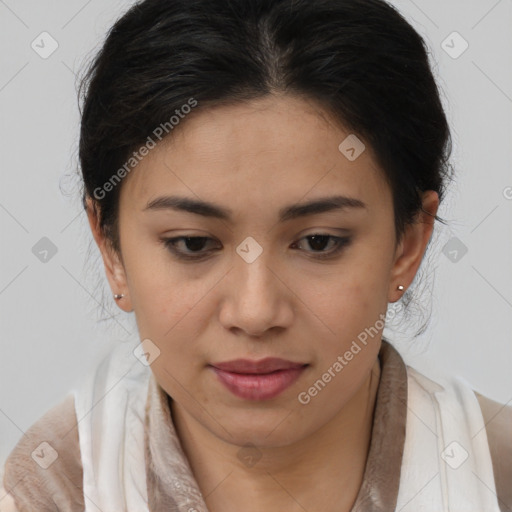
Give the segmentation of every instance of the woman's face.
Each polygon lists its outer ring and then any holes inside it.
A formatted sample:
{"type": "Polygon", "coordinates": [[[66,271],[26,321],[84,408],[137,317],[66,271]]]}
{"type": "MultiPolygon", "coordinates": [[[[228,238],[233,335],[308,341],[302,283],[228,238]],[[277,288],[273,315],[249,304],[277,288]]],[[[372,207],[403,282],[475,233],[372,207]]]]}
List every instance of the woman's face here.
{"type": "MultiPolygon", "coordinates": [[[[127,294],[118,304],[126,311],[134,310],[140,335],[145,344],[156,379],[180,409],[218,437],[239,445],[249,442],[262,446],[283,446],[307,437],[331,420],[357,392],[376,363],[387,304],[399,299],[398,284],[406,286],[413,280],[430,234],[430,227],[415,227],[396,247],[392,195],[369,149],[354,144],[349,131],[342,130],[312,103],[288,96],[264,98],[250,103],[199,111],[176,127],[171,139],[154,148],[122,182],[119,217],[122,263],[102,249],[113,293],[127,294]],[[307,365],[293,374],[296,379],[278,393],[267,381],[267,395],[246,389],[269,377],[247,377],[241,396],[224,385],[211,365],[236,359],[260,360],[269,356],[307,365]],[[195,212],[165,206],[165,196],[209,203],[226,214],[223,218],[208,207],[196,208],[195,212]],[[342,195],[357,205],[333,207],[342,195]],[[297,208],[318,201],[330,203],[330,207],[297,208]],[[173,238],[177,240],[167,246],[162,241],[173,238]],[[158,199],[161,207],[147,207],[158,199]],[[205,237],[188,241],[178,237],[205,237]]],[[[437,195],[433,193],[430,205],[437,210],[437,195]]]]}

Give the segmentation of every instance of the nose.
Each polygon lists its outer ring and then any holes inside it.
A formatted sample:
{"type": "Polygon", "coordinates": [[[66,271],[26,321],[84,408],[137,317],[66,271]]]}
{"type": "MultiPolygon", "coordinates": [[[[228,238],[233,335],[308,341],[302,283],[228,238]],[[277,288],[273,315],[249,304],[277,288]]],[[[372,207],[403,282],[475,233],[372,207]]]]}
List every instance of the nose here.
{"type": "Polygon", "coordinates": [[[242,331],[252,337],[263,337],[267,331],[285,328],[290,326],[293,319],[293,293],[287,286],[285,276],[281,274],[277,266],[263,252],[255,261],[249,263],[237,255],[235,257],[234,267],[228,275],[228,279],[224,283],[224,293],[219,316],[221,324],[227,329],[234,331],[242,331]]]}

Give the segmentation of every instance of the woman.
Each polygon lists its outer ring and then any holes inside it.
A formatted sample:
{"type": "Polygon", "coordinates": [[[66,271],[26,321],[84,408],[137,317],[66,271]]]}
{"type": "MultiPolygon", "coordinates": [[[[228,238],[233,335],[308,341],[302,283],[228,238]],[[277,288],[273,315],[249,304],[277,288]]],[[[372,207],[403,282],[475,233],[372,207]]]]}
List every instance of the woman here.
{"type": "Polygon", "coordinates": [[[435,382],[408,366],[382,334],[389,304],[403,302],[425,254],[449,176],[450,133],[422,39],[394,8],[381,0],[146,0],[134,6],[114,25],[86,77],[79,156],[84,183],[83,201],[116,303],[123,311],[135,313],[141,344],[122,344],[61,403],[38,421],[17,445],[5,463],[3,510],[130,511],[384,511],[502,511],[511,508],[512,410],[477,394],[459,377],[435,382]]]}

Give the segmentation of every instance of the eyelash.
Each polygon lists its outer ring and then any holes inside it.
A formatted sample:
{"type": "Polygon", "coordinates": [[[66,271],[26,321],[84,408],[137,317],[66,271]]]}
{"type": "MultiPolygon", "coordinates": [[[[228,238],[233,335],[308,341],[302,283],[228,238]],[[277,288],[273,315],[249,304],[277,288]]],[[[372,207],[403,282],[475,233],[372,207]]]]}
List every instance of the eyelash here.
{"type": "MultiPolygon", "coordinates": [[[[205,259],[208,255],[207,253],[203,253],[198,256],[191,256],[179,251],[175,248],[175,243],[181,240],[214,240],[208,237],[180,236],[181,237],[169,238],[163,238],[161,241],[167,249],[176,257],[181,260],[192,261],[197,261],[205,259]]],[[[334,249],[328,252],[320,253],[313,256],[316,259],[322,260],[329,259],[336,257],[343,249],[349,245],[351,241],[351,237],[338,237],[333,235],[321,233],[313,233],[315,234],[307,235],[299,240],[302,240],[314,237],[326,237],[335,241],[336,245],[334,249]]]]}

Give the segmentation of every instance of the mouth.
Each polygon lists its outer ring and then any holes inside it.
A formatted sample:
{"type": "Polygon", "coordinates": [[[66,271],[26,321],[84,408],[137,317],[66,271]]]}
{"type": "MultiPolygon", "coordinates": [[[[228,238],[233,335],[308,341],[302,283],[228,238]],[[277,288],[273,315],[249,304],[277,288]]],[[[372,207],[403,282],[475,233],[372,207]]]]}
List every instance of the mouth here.
{"type": "Polygon", "coordinates": [[[294,383],[309,365],[304,363],[297,363],[276,358],[268,358],[258,361],[244,360],[240,359],[223,363],[216,363],[209,366],[215,373],[222,384],[232,393],[239,398],[256,401],[267,400],[277,396],[294,383]]]}

